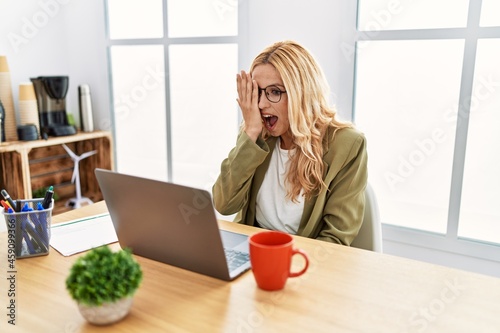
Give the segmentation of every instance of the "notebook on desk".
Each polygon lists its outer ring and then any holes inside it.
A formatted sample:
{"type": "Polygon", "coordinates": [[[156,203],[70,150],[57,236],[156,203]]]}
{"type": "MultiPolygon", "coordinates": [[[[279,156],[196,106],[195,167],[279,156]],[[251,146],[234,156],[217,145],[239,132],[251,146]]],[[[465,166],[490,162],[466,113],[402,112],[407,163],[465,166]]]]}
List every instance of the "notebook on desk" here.
{"type": "Polygon", "coordinates": [[[250,268],[248,249],[248,236],[219,229],[210,193],[205,190],[123,174],[97,168],[95,174],[105,201],[121,247],[129,247],[134,254],[199,273],[224,280],[232,280],[250,268]]]}

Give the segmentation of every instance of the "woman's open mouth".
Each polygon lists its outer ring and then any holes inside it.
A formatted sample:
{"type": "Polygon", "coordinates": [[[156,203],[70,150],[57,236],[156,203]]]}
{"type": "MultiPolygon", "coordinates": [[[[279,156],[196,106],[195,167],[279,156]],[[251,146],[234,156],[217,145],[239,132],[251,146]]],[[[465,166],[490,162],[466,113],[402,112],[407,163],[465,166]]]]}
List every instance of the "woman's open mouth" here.
{"type": "Polygon", "coordinates": [[[272,129],[276,123],[278,119],[278,117],[270,115],[262,115],[262,118],[264,122],[265,126],[268,130],[272,130],[272,129]]]}

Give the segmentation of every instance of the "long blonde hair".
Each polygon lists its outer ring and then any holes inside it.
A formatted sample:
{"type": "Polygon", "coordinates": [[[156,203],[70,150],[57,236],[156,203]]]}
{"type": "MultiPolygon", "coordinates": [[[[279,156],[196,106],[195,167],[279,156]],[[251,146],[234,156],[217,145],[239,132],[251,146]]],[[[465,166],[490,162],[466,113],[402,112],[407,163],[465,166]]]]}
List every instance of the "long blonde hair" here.
{"type": "MultiPolygon", "coordinates": [[[[322,158],[324,153],[323,140],[329,127],[333,127],[334,131],[338,129],[353,126],[349,123],[337,120],[337,113],[334,107],[329,106],[327,100],[330,90],[322,70],[313,57],[305,48],[293,41],[283,41],[274,44],[263,50],[254,60],[250,69],[251,74],[257,65],[270,64],[276,68],[282,79],[288,96],[288,114],[290,125],[290,130],[296,150],[291,156],[289,168],[286,180],[289,185],[287,197],[294,201],[301,193],[308,199],[317,194],[325,185],[323,181],[324,166],[322,158]]],[[[262,134],[265,140],[271,135],[264,127],[262,134]]]]}

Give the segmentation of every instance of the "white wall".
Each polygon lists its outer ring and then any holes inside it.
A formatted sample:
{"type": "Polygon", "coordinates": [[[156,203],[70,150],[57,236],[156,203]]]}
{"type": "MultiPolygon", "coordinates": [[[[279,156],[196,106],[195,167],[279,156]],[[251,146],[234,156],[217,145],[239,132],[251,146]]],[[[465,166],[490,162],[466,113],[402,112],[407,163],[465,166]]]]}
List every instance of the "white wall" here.
{"type": "Polygon", "coordinates": [[[72,113],[79,125],[79,111],[77,95],[78,84],[86,83],[90,85],[93,99],[95,127],[99,129],[109,129],[109,94],[105,37],[104,5],[102,0],[1,0],[0,5],[0,55],[6,55],[11,75],[12,86],[14,101],[17,108],[18,87],[21,82],[29,82],[31,77],[46,76],[68,75],[70,84],[67,99],[67,112],[72,113]]]}

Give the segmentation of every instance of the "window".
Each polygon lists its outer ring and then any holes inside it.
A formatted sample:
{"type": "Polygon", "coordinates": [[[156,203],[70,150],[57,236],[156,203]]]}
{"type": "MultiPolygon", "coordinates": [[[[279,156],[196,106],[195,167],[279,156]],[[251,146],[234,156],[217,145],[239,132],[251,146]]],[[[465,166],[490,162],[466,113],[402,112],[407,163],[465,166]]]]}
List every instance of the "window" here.
{"type": "Polygon", "coordinates": [[[500,213],[498,207],[498,198],[500,198],[500,177],[498,173],[500,162],[500,156],[496,153],[500,151],[500,133],[498,129],[500,122],[500,68],[497,64],[500,57],[500,39],[482,39],[478,41],[470,109],[464,169],[464,173],[458,232],[459,237],[470,238],[490,242],[500,243],[500,213]]]}
{"type": "Polygon", "coordinates": [[[163,37],[163,5],[161,0],[148,0],[144,1],[128,0],[108,0],[108,23],[109,39],[119,39],[159,38],[163,37]]]}
{"type": "Polygon", "coordinates": [[[221,163],[235,143],[238,127],[238,113],[235,107],[235,98],[236,88],[234,84],[237,65],[237,46],[233,44],[195,44],[191,45],[170,45],[170,62],[171,66],[170,75],[171,92],[172,154],[172,169],[175,181],[180,183],[198,185],[198,187],[210,187],[216,179],[219,173],[221,163]]]}
{"type": "Polygon", "coordinates": [[[411,0],[358,0],[358,30],[372,34],[379,31],[417,29],[426,29],[467,27],[468,6],[469,0],[421,0],[417,1],[411,0]]]}
{"type": "Polygon", "coordinates": [[[385,230],[417,245],[439,248],[499,261],[498,254],[500,242],[500,213],[497,202],[500,195],[500,157],[496,152],[500,151],[500,85],[500,2],[492,0],[394,1],[359,0],[356,57],[355,98],[355,121],[368,137],[370,180],[377,194],[385,230]]]}
{"type": "Polygon", "coordinates": [[[411,41],[394,41],[360,42],[357,61],[356,110],[356,123],[364,130],[369,142],[370,180],[377,189],[379,203],[384,211],[384,222],[435,232],[445,233],[447,228],[447,217],[455,132],[456,130],[453,108],[458,104],[464,44],[463,40],[425,40],[411,41]]]}
{"type": "Polygon", "coordinates": [[[137,175],[145,174],[158,179],[165,179],[167,172],[167,147],[165,135],[166,131],[166,113],[164,51],[163,45],[115,45],[110,48],[111,68],[113,79],[114,118],[115,148],[117,159],[117,170],[137,175]]]}
{"type": "Polygon", "coordinates": [[[226,157],[236,139],[238,124],[237,104],[231,96],[236,95],[235,74],[238,70],[238,2],[230,0],[107,0],[108,30],[108,43],[113,103],[113,123],[117,171],[121,172],[203,188],[210,188],[218,175],[221,161],[226,157]]]}

